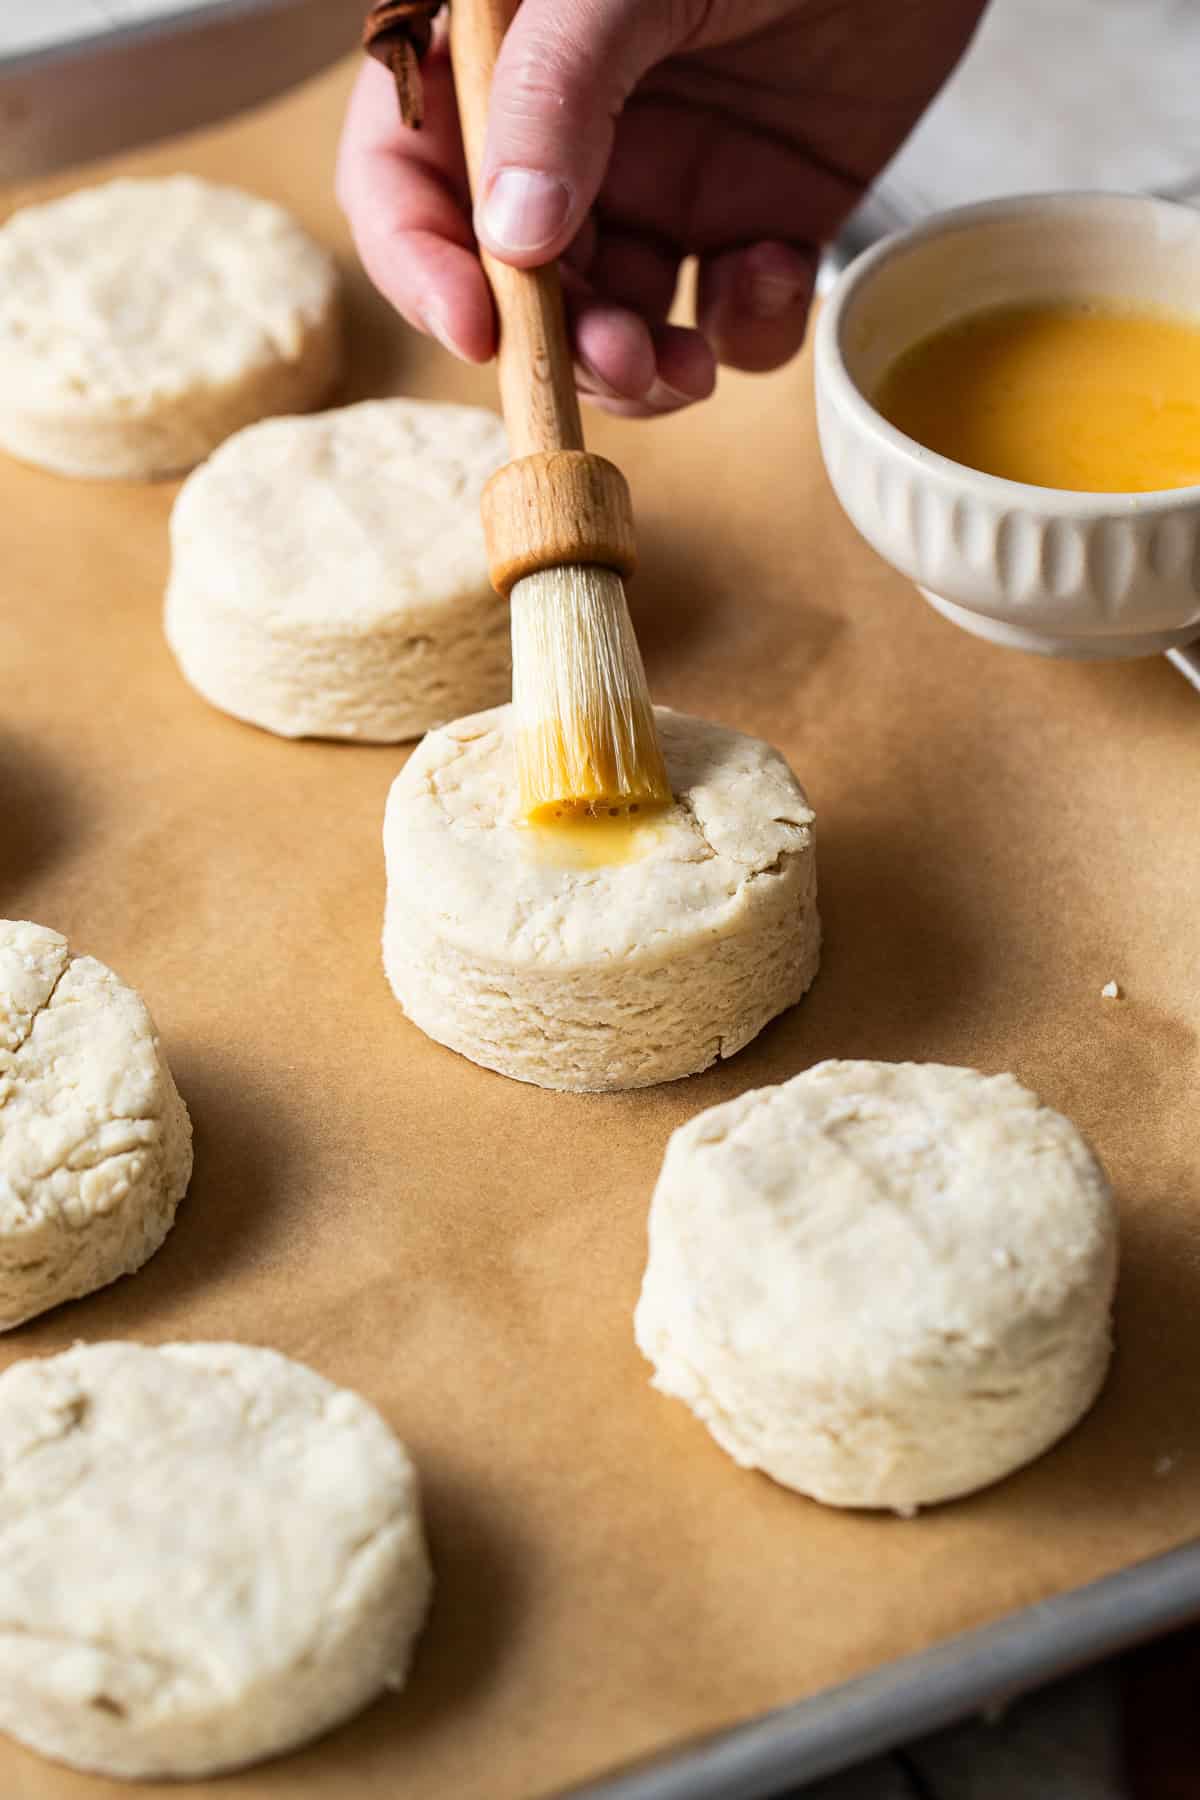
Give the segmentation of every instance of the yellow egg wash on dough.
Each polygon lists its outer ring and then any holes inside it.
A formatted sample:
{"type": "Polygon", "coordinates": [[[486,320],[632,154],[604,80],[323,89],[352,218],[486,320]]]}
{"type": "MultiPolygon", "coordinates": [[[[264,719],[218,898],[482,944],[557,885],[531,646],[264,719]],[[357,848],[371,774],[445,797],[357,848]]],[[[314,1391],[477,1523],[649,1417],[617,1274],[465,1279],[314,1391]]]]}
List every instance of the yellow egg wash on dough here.
{"type": "Polygon", "coordinates": [[[648,852],[658,835],[657,818],[662,809],[637,807],[596,811],[563,807],[555,816],[541,816],[523,826],[535,860],[566,869],[588,869],[636,862],[648,852]]]}
{"type": "Polygon", "coordinates": [[[981,310],[915,344],[887,370],[873,399],[881,414],[910,437],[960,464],[991,474],[1035,485],[1073,491],[1130,492],[1172,488],[1200,483],[1200,323],[1182,316],[1063,301],[981,310]]]}

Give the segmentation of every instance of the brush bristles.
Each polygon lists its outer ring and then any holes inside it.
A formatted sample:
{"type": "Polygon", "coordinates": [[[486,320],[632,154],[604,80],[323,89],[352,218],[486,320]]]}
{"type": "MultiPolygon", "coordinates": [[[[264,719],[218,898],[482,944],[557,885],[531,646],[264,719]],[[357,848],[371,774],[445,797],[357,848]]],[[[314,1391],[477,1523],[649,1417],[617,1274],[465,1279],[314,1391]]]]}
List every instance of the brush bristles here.
{"type": "Polygon", "coordinates": [[[643,667],[620,576],[599,566],[572,566],[540,571],[518,582],[512,590],[513,692],[521,807],[527,818],[546,818],[561,814],[626,810],[670,803],[671,795],[643,667]]]}

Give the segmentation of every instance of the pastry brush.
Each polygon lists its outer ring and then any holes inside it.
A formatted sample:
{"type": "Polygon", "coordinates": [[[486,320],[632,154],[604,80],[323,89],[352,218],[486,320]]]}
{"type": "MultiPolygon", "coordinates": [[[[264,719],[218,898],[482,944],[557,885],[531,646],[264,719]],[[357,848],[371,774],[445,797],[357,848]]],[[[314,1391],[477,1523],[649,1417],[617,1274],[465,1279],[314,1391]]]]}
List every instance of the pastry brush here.
{"type": "MultiPolygon", "coordinates": [[[[625,596],[624,581],[635,565],[632,507],[626,480],[612,463],[585,450],[557,266],[519,271],[483,253],[499,319],[498,369],[502,408],[514,460],[492,477],[482,501],[492,584],[511,602],[515,741],[522,812],[530,819],[589,813],[618,813],[669,802],[671,796],[644,671],[625,596]]],[[[517,0],[454,0],[450,10],[450,42],[467,162],[473,187],[478,188],[493,71],[517,0]]]]}

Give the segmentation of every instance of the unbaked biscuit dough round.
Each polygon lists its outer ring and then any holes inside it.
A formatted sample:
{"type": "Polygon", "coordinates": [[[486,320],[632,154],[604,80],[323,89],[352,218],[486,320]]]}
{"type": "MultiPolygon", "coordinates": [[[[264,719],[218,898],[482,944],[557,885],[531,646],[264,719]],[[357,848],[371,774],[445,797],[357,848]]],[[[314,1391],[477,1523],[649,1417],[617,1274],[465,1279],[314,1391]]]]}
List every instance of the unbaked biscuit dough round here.
{"type": "Polygon", "coordinates": [[[6,1329],[67,1300],[80,1297],[140,1268],[163,1243],[188,1183],[192,1165],[191,1127],[145,1004],[114,973],[92,957],[73,955],[61,934],[28,922],[0,921],[0,1329],[6,1329]]]}
{"type": "Polygon", "coordinates": [[[0,229],[0,447],[29,462],[76,477],[142,478],[180,471],[200,462],[226,436],[255,420],[316,405],[336,382],[342,360],[337,277],[332,259],[279,206],[236,189],[178,175],[154,180],[119,179],[15,212],[0,229]]]}
{"type": "Polygon", "coordinates": [[[427,1034],[485,1067],[544,1087],[582,1091],[633,1088],[687,1076],[743,1048],[770,1019],[800,999],[816,975],[820,947],[812,811],[784,759],[762,741],[660,707],[656,713],[675,804],[638,827],[631,860],[602,866],[561,866],[554,842],[519,821],[510,707],[502,707],[429,734],[391,788],[384,829],[388,884],[383,946],[388,979],[407,1014],[427,1034]]]}
{"type": "Polygon", "coordinates": [[[283,735],[399,741],[506,697],[510,688],[509,608],[491,587],[480,516],[481,489],[508,454],[503,426],[495,413],[476,407],[394,399],[366,402],[313,417],[270,420],[234,437],[186,482],[172,513],[172,569],[166,608],[166,635],[186,677],[207,700],[231,714],[283,735]]]}
{"type": "Polygon", "coordinates": [[[637,1343],[655,1368],[654,1385],[686,1402],[735,1460],[827,1504],[906,1511],[978,1489],[1037,1457],[1073,1426],[1097,1396],[1111,1355],[1110,1311],[1117,1264],[1117,1218],[1105,1173],[1076,1128],[1011,1077],[939,1065],[830,1060],[777,1087],[756,1090],[700,1114],[671,1136],[651,1208],[649,1259],[635,1321],[637,1343]]]}
{"type": "Polygon", "coordinates": [[[367,1402],[271,1350],[224,1343],[171,1344],[157,1349],[105,1342],[14,1365],[0,1377],[0,1728],[47,1756],[86,1770],[127,1777],[195,1777],[235,1768],[306,1742],[360,1709],[384,1688],[402,1686],[432,1588],[414,1472],[407,1453],[367,1402]]]}

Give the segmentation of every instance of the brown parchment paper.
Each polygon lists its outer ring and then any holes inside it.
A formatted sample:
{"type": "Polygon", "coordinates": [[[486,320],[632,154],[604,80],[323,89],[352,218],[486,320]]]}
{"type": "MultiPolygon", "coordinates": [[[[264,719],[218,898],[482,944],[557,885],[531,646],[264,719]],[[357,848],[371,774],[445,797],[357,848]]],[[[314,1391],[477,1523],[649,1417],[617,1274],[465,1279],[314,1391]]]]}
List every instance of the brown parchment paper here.
{"type": "MultiPolygon", "coordinates": [[[[591,442],[629,472],[645,563],[631,594],[659,699],[764,736],[783,748],[814,798],[827,952],[812,996],[728,1065],[661,1090],[595,1099],[548,1094],[484,1072],[427,1041],[401,1016],[380,971],[381,814],[402,750],[282,742],[211,711],[181,681],[160,634],[172,485],[88,485],[0,462],[0,913],[53,924],[138,986],[150,1001],[196,1126],[196,1174],[172,1236],[144,1273],[3,1339],[4,1361],[100,1337],[241,1339],[274,1346],[367,1395],[412,1447],[423,1474],[439,1588],[410,1688],[302,1753],[191,1791],[231,1799],[527,1800],[691,1734],[745,1717],[1185,1539],[1200,1522],[1200,953],[1200,700],[1162,659],[1121,666],[1058,665],[985,647],[944,624],[858,541],[826,487],[816,445],[806,361],[766,379],[728,377],[707,408],[649,427],[590,418],[591,442]],[[648,1199],[668,1132],[697,1110],[830,1056],[939,1059],[1016,1072],[1091,1134],[1117,1182],[1125,1228],[1117,1364],[1102,1402],[1062,1447],[992,1491],[908,1521],[825,1511],[728,1462],[684,1408],[652,1394],[631,1334],[648,1199]]],[[[390,392],[489,400],[491,372],[465,370],[397,324],[356,271],[331,193],[334,142],[348,75],[341,69],[268,113],[121,165],[236,180],[283,201],[341,253],[350,287],[353,397],[390,392]]],[[[0,1792],[9,1800],[95,1800],[129,1790],[60,1770],[0,1741],[0,1792]]]]}

